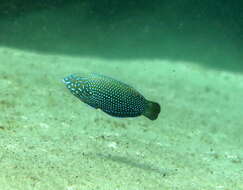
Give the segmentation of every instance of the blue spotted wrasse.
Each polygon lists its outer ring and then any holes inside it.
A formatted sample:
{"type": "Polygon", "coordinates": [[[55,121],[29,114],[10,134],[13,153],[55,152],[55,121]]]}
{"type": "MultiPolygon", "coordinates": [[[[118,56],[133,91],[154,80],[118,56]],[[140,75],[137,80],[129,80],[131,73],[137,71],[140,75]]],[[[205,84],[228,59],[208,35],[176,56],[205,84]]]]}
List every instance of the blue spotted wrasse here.
{"type": "Polygon", "coordinates": [[[93,107],[93,108],[100,109],[106,113],[112,116],[119,117],[134,117],[138,116],[143,115],[151,120],[156,120],[160,112],[160,106],[158,103],[150,101],[146,99],[136,90],[132,87],[124,83],[109,77],[99,74],[94,73],[86,74],[77,74],[72,74],[64,78],[63,81],[72,94],[85,103],[93,107]]]}

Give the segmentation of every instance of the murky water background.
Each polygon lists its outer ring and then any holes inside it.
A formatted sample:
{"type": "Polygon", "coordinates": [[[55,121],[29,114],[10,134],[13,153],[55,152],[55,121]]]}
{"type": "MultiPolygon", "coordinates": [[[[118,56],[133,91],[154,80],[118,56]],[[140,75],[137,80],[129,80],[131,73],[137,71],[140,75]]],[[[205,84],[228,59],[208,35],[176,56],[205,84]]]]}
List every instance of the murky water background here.
{"type": "Polygon", "coordinates": [[[243,170],[242,135],[243,60],[242,45],[243,35],[242,6],[239,2],[183,1],[155,1],[151,2],[143,1],[85,1],[81,2],[71,1],[67,3],[60,1],[23,2],[15,0],[3,2],[0,6],[0,145],[0,178],[2,189],[63,189],[67,190],[90,189],[118,190],[129,189],[188,189],[214,189],[243,189],[243,170]],[[126,119],[119,119],[108,116],[102,112],[93,109],[74,98],[67,90],[61,81],[66,76],[72,73],[85,71],[101,73],[115,78],[133,86],[150,99],[159,102],[162,108],[159,118],[153,122],[142,117],[126,119]]]}

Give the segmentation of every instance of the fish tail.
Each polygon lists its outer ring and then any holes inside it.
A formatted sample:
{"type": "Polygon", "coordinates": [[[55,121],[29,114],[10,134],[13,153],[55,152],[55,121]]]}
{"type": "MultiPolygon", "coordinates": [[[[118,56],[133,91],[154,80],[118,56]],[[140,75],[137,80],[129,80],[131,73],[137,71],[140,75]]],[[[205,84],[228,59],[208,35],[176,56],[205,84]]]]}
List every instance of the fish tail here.
{"type": "Polygon", "coordinates": [[[143,114],[143,115],[151,120],[153,120],[157,119],[158,115],[160,112],[160,105],[158,103],[150,101],[147,101],[144,113],[143,114]]]}

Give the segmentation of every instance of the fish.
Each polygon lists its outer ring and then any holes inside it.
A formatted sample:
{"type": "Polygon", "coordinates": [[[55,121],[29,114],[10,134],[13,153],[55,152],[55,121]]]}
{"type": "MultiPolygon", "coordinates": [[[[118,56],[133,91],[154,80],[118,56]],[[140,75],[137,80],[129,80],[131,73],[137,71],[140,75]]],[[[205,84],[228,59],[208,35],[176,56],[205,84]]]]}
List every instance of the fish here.
{"type": "Polygon", "coordinates": [[[134,88],[127,84],[120,81],[104,75],[96,73],[77,73],[66,76],[63,81],[69,91],[76,97],[83,102],[96,109],[100,109],[101,110],[110,116],[123,118],[140,116],[142,115],[151,120],[156,120],[160,112],[160,107],[159,103],[148,100],[139,92],[134,88]]]}

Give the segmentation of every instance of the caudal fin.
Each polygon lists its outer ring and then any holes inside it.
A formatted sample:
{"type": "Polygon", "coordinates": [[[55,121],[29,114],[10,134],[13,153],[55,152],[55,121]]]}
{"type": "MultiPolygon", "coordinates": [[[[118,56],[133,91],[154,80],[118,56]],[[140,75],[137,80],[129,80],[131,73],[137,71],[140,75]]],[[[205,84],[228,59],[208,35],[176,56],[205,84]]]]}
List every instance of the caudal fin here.
{"type": "Polygon", "coordinates": [[[146,107],[144,112],[143,115],[151,120],[153,120],[157,119],[158,116],[160,112],[160,105],[158,103],[150,101],[147,101],[146,107]]]}

